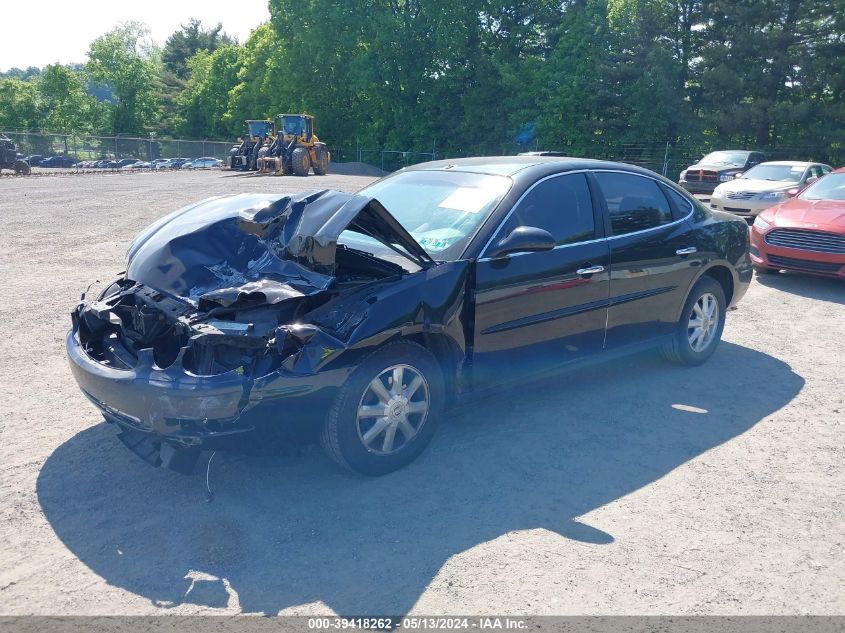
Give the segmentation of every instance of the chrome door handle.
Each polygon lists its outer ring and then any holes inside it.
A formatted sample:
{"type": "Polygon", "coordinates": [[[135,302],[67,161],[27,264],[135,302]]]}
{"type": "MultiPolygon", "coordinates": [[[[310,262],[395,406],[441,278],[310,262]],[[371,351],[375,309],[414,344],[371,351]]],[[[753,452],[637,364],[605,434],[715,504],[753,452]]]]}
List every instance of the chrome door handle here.
{"type": "Polygon", "coordinates": [[[684,248],[676,250],[676,254],[680,256],[686,255],[693,254],[697,252],[697,248],[695,247],[686,247],[688,248],[684,248]]]}
{"type": "Polygon", "coordinates": [[[576,272],[579,275],[589,275],[603,272],[605,267],[598,265],[596,266],[592,266],[585,268],[578,269],[576,272]]]}

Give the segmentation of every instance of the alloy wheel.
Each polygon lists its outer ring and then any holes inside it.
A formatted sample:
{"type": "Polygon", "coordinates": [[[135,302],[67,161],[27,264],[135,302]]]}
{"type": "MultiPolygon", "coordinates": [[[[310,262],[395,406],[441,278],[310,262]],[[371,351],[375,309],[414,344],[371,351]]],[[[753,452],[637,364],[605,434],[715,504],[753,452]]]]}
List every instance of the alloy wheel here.
{"type": "Polygon", "coordinates": [[[708,292],[701,295],[693,306],[688,322],[687,333],[690,346],[694,352],[702,352],[710,345],[718,330],[720,314],[718,301],[714,295],[708,292]]]}
{"type": "Polygon", "coordinates": [[[359,438],[368,451],[382,455],[389,455],[397,452],[405,446],[418,434],[425,423],[430,409],[430,390],[424,376],[412,366],[401,364],[389,367],[384,370],[369,383],[358,405],[356,424],[359,438]]]}

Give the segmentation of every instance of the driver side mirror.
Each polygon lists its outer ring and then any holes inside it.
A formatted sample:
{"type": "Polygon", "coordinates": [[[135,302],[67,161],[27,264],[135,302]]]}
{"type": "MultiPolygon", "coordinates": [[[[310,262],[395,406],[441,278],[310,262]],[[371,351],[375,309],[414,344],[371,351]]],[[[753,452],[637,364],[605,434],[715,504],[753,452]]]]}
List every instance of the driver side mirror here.
{"type": "Polygon", "coordinates": [[[808,186],[820,179],[816,176],[812,176],[808,178],[807,178],[805,182],[805,186],[808,186]]]}
{"type": "Polygon", "coordinates": [[[549,232],[539,228],[526,226],[519,226],[493,246],[488,256],[492,258],[501,258],[513,253],[522,252],[539,252],[551,250],[555,247],[555,240],[549,232]]]}

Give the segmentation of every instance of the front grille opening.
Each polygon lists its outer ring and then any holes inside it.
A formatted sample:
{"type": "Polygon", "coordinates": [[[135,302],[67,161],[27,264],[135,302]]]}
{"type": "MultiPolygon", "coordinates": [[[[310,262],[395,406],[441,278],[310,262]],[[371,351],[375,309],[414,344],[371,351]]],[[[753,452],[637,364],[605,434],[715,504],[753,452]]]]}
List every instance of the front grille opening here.
{"type": "Polygon", "coordinates": [[[170,367],[175,361],[178,355],[182,345],[182,341],[180,337],[174,336],[161,336],[153,343],[153,356],[156,366],[163,369],[170,367]]]}
{"type": "Polygon", "coordinates": [[[259,349],[251,349],[225,344],[210,344],[196,341],[186,352],[183,358],[183,365],[185,369],[196,375],[203,376],[213,376],[236,370],[241,372],[245,376],[262,376],[278,369],[281,365],[282,357],[277,353],[267,348],[259,349]]]}
{"type": "Polygon", "coordinates": [[[766,243],[773,246],[815,252],[837,254],[845,254],[845,236],[834,233],[804,229],[774,229],[764,236],[766,243]]]}
{"type": "Polygon", "coordinates": [[[769,264],[786,268],[790,268],[806,270],[810,271],[835,274],[843,267],[843,264],[837,263],[820,262],[808,260],[784,257],[773,255],[768,255],[769,264]]]}

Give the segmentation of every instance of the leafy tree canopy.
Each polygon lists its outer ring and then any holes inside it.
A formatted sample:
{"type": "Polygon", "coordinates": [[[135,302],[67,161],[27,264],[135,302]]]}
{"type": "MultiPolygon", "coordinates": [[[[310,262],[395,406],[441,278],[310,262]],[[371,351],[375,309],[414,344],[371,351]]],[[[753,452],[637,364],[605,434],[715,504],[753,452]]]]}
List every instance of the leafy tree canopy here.
{"type": "Polygon", "coordinates": [[[201,20],[191,19],[186,25],[182,25],[180,29],[169,36],[166,41],[163,49],[161,58],[165,69],[184,81],[189,76],[188,60],[200,51],[214,52],[217,48],[234,44],[235,40],[222,31],[223,27],[221,23],[210,29],[203,28],[201,20]]]}
{"type": "Polygon", "coordinates": [[[14,69],[0,78],[0,128],[61,126],[68,130],[97,129],[107,133],[181,135],[197,138],[238,137],[244,119],[263,118],[283,112],[307,111],[316,115],[318,134],[335,147],[361,144],[452,155],[506,153],[542,147],[584,155],[603,155],[605,148],[670,142],[705,148],[733,146],[805,148],[806,157],[845,162],[845,0],[742,0],[269,0],[271,22],[257,26],[242,45],[225,34],[220,24],[210,29],[193,19],[170,36],[160,51],[150,44],[142,24],[124,23],[92,42],[85,68],[14,69]],[[98,101],[86,97],[97,90],[98,101]]]}
{"type": "Polygon", "coordinates": [[[157,104],[153,96],[153,77],[156,67],[156,51],[148,38],[148,31],[144,25],[134,22],[125,22],[98,38],[90,46],[86,67],[94,79],[108,85],[114,94],[114,103],[111,109],[111,133],[144,134],[147,124],[157,115],[157,104]]]}

